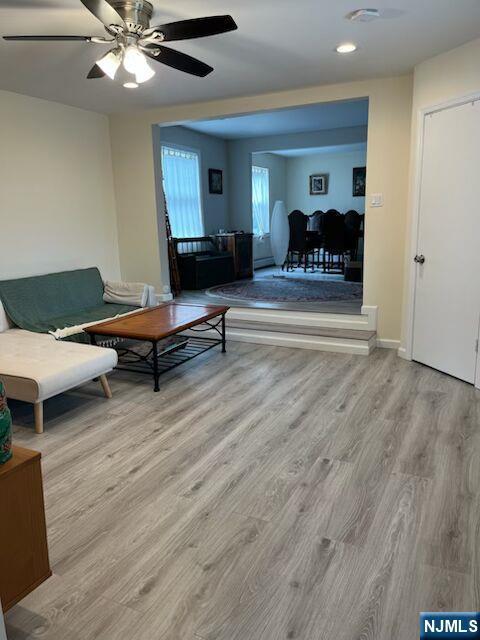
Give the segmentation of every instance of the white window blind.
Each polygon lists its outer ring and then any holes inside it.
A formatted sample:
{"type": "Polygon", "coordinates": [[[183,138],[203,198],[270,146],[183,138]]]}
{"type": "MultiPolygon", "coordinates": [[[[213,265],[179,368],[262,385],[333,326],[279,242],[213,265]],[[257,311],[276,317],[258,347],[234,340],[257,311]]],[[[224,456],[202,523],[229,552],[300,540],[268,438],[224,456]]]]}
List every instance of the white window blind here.
{"type": "Polygon", "coordinates": [[[270,232],[270,214],[269,191],[269,169],[256,166],[252,166],[252,205],[253,227],[253,233],[258,236],[262,236],[270,232]]]}
{"type": "Polygon", "coordinates": [[[197,153],[166,146],[162,146],[162,168],[166,200],[172,229],[173,237],[196,237],[204,235],[201,201],[199,157],[197,153]]]}

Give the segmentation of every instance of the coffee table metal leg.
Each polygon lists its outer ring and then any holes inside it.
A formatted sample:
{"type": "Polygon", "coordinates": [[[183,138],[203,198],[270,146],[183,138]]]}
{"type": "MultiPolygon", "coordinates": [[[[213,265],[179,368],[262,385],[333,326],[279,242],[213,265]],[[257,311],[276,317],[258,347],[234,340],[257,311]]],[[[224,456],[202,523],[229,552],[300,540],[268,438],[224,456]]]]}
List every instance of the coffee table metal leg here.
{"type": "Polygon", "coordinates": [[[159,380],[158,357],[158,346],[156,341],[152,341],[153,350],[152,354],[153,360],[154,382],[154,392],[159,392],[159,380]]]}
{"type": "Polygon", "coordinates": [[[222,314],[222,353],[226,353],[226,323],[225,314],[222,314]]]}

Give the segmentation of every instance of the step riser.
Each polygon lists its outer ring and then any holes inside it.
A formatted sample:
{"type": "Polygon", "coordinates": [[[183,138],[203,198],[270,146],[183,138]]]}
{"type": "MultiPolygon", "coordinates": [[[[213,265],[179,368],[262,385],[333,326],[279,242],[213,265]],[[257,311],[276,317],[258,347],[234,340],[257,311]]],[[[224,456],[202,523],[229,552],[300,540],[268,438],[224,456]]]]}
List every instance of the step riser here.
{"type": "Polygon", "coordinates": [[[227,315],[227,321],[258,322],[276,324],[281,324],[310,327],[355,329],[371,331],[375,331],[377,323],[377,311],[376,307],[362,307],[362,315],[324,313],[267,309],[259,309],[231,307],[227,315]]]}
{"type": "Polygon", "coordinates": [[[299,325],[289,325],[281,323],[242,321],[227,319],[226,328],[245,330],[252,330],[258,332],[264,331],[271,332],[280,332],[290,334],[298,334],[306,336],[314,336],[327,338],[340,339],[340,340],[347,339],[367,341],[376,336],[376,332],[363,330],[340,327],[315,327],[299,325]]]}
{"type": "MultiPolygon", "coordinates": [[[[233,341],[246,342],[257,344],[323,351],[361,355],[369,355],[376,346],[376,341],[375,337],[369,339],[369,340],[337,339],[320,336],[286,333],[278,331],[271,332],[267,331],[258,331],[246,329],[230,328],[227,327],[226,332],[227,341],[233,341]]],[[[213,330],[212,329],[201,334],[206,337],[219,338],[218,333],[213,330]]],[[[185,332],[187,335],[191,332],[185,332]]],[[[195,335],[192,331],[191,335],[195,335]]]]}

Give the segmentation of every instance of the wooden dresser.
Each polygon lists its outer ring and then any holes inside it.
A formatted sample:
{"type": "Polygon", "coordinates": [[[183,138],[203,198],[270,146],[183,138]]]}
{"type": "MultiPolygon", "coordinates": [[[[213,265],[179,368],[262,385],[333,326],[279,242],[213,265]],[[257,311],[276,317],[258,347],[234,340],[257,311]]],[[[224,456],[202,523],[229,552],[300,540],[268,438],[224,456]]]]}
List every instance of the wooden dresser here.
{"type": "Polygon", "coordinates": [[[254,268],[253,261],[253,233],[248,233],[231,232],[231,233],[215,234],[219,251],[227,251],[232,253],[234,257],[235,271],[235,275],[236,279],[250,278],[253,277],[254,268]]]}
{"type": "Polygon", "coordinates": [[[40,458],[41,453],[14,446],[12,459],[0,466],[0,596],[4,613],[38,586],[51,575],[48,553],[44,505],[40,458]]]}

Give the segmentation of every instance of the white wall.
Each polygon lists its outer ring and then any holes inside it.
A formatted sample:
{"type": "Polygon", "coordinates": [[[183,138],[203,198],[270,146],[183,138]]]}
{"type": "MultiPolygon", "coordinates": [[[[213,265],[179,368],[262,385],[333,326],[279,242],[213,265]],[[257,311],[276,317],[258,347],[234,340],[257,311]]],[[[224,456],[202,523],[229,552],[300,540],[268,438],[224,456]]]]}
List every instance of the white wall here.
{"type": "Polygon", "coordinates": [[[412,280],[413,258],[415,246],[415,234],[412,229],[413,210],[415,201],[416,181],[419,169],[419,159],[417,155],[418,144],[422,123],[422,110],[452,100],[480,93],[480,39],[476,39],[460,47],[420,63],[415,69],[414,76],[412,118],[411,168],[410,175],[409,204],[407,220],[407,249],[405,253],[404,271],[405,273],[404,308],[402,328],[402,347],[405,349],[409,334],[409,319],[411,310],[409,296],[412,280]]]}
{"type": "MultiPolygon", "coordinates": [[[[269,169],[269,183],[270,187],[269,192],[270,219],[272,215],[274,206],[277,200],[283,200],[286,205],[287,191],[287,180],[286,171],[287,163],[285,158],[271,153],[256,153],[251,156],[252,164],[261,167],[269,169]]],[[[258,261],[263,259],[272,257],[272,253],[270,241],[270,237],[267,236],[262,239],[254,238],[254,259],[258,261]]]]}
{"type": "Polygon", "coordinates": [[[354,167],[361,167],[366,165],[366,146],[363,150],[344,152],[330,152],[287,158],[287,211],[298,209],[308,215],[317,210],[325,211],[332,208],[344,213],[353,208],[363,215],[365,208],[365,198],[352,196],[352,180],[354,167]],[[316,173],[329,173],[329,179],[328,194],[310,196],[309,176],[316,173]]]}
{"type": "Polygon", "coordinates": [[[227,156],[227,143],[223,139],[191,130],[181,126],[174,126],[170,127],[158,127],[160,145],[164,143],[176,144],[199,152],[200,158],[200,165],[202,200],[205,230],[207,235],[229,227],[228,196],[228,186],[229,182],[227,156]],[[209,185],[208,172],[210,168],[223,170],[223,194],[209,194],[209,185]]]}
{"type": "Polygon", "coordinates": [[[117,279],[120,275],[116,218],[108,117],[63,105],[0,90],[0,124],[2,133],[0,147],[0,232],[2,240],[0,254],[0,278],[4,279],[97,265],[105,277],[117,279]]]}

